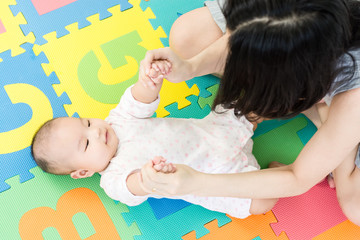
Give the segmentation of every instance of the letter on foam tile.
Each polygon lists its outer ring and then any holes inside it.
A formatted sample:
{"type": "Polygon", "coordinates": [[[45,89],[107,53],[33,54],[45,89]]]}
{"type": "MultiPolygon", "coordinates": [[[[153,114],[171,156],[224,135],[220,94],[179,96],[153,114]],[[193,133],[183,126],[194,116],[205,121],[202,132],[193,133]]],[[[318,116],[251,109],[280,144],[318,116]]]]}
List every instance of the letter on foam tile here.
{"type": "Polygon", "coordinates": [[[69,191],[60,197],[56,206],[56,210],[49,207],[41,207],[33,209],[25,213],[20,220],[19,225],[19,232],[22,240],[43,239],[42,233],[46,228],[53,227],[56,229],[63,240],[81,240],[81,239],[72,221],[75,214],[82,212],[87,215],[95,230],[95,234],[87,238],[87,240],[104,239],[104,235],[107,239],[120,240],[120,237],[117,232],[116,228],[101,201],[94,191],[86,188],[78,188],[69,191]]]}
{"type": "Polygon", "coordinates": [[[42,15],[57,9],[61,7],[65,6],[73,2],[78,1],[76,0],[60,0],[62,1],[56,0],[31,0],[33,4],[39,15],[42,15]]]}
{"type": "MultiPolygon", "coordinates": [[[[12,84],[4,86],[4,88],[13,104],[20,103],[24,103],[28,104],[31,108],[33,112],[31,120],[22,126],[18,128],[14,129],[10,131],[0,133],[0,154],[12,153],[23,149],[30,146],[33,135],[35,130],[39,128],[41,124],[53,117],[53,113],[51,105],[48,99],[44,93],[40,90],[34,86],[27,84],[19,84],[12,84]]],[[[22,117],[20,116],[13,116],[16,117],[22,117]]]]}
{"type": "Polygon", "coordinates": [[[143,40],[135,30],[134,31],[104,44],[101,47],[106,59],[103,59],[93,51],[86,54],[79,64],[78,69],[78,79],[84,90],[90,97],[102,103],[111,104],[119,103],[119,95],[124,92],[125,89],[137,81],[138,71],[138,62],[143,59],[147,50],[138,44],[143,40]],[[107,76],[111,75],[103,72],[111,72],[118,71],[117,74],[120,77],[126,75],[127,77],[118,83],[114,84],[105,84],[106,79],[98,79],[102,76],[107,76]],[[107,68],[106,65],[109,65],[109,62],[111,66],[107,68]]]}
{"type": "Polygon", "coordinates": [[[5,31],[6,33],[6,30],[0,18],[0,34],[4,33],[5,31]]]}

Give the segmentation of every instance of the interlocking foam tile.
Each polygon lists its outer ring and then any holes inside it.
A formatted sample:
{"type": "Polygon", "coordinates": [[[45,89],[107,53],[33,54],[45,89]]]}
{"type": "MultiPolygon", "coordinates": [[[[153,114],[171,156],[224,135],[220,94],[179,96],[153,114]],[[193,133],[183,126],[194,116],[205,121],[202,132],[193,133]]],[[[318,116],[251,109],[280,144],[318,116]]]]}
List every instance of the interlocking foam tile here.
{"type": "Polygon", "coordinates": [[[170,112],[168,112],[168,106],[172,104],[176,104],[178,109],[183,109],[186,107],[191,107],[192,103],[191,95],[196,95],[196,97],[199,93],[199,90],[196,85],[195,85],[190,88],[187,86],[185,82],[177,83],[173,83],[166,81],[162,88],[160,92],[160,103],[157,110],[156,109],[157,117],[165,117],[169,116],[170,112]]]}
{"type": "MultiPolygon", "coordinates": [[[[244,219],[231,218],[231,222],[222,226],[223,227],[218,227],[217,221],[215,220],[204,225],[208,230],[209,228],[210,233],[200,238],[200,240],[216,240],[220,239],[235,240],[247,240],[252,239],[258,237],[265,240],[288,240],[286,234],[284,233],[277,237],[272,230],[269,224],[276,222],[276,218],[270,210],[269,212],[263,215],[253,215],[248,217],[244,219]]],[[[183,240],[193,240],[198,239],[195,234],[195,232],[191,232],[182,237],[183,240]]]]}
{"type": "Polygon", "coordinates": [[[45,75],[41,66],[42,63],[47,63],[47,59],[43,53],[36,57],[32,51],[32,45],[27,43],[21,46],[28,51],[15,57],[11,57],[9,51],[0,54],[0,57],[4,59],[0,64],[0,143],[1,164],[0,173],[0,192],[10,188],[3,181],[16,175],[20,175],[20,181],[23,182],[33,178],[32,174],[29,174],[28,170],[36,166],[30,155],[29,147],[34,133],[45,121],[54,117],[65,116],[67,115],[64,109],[63,104],[72,104],[65,93],[58,97],[51,85],[58,82],[57,76],[53,73],[48,76],[45,75]]]}
{"type": "Polygon", "coordinates": [[[207,105],[203,108],[200,107],[198,103],[199,97],[194,95],[192,95],[185,98],[190,101],[192,104],[184,108],[180,109],[177,103],[174,103],[167,106],[164,108],[171,114],[166,117],[177,118],[195,118],[199,119],[203,118],[208,115],[211,110],[209,105],[207,105]]]}
{"type": "Polygon", "coordinates": [[[51,4],[55,0],[50,0],[47,6],[42,6],[46,1],[32,0],[33,1],[25,0],[17,0],[17,4],[10,7],[14,15],[17,15],[21,11],[28,23],[20,26],[25,35],[33,32],[36,38],[35,44],[41,44],[47,43],[42,37],[46,34],[53,32],[57,32],[57,37],[61,37],[69,33],[64,27],[70,24],[77,22],[79,28],[83,28],[91,24],[85,19],[88,17],[97,13],[100,13],[100,19],[104,19],[109,17],[112,15],[106,10],[120,3],[122,12],[123,11],[132,7],[132,5],[128,3],[128,0],[104,0],[100,1],[96,0],[85,0],[67,1],[68,5],[61,6],[60,1],[56,4],[51,4]],[[45,14],[41,15],[37,10],[42,8],[49,12],[45,14]]]}
{"type": "MultiPolygon", "coordinates": [[[[35,53],[44,52],[49,60],[49,64],[43,64],[44,72],[56,71],[61,84],[53,86],[58,95],[65,91],[73,103],[71,106],[66,107],[67,114],[72,115],[77,112],[82,117],[92,117],[105,118],[111,109],[115,107],[126,88],[138,81],[138,62],[142,60],[147,50],[162,47],[160,37],[164,35],[160,28],[154,31],[148,20],[153,14],[150,9],[143,12],[139,6],[140,0],[129,1],[134,7],[121,13],[119,5],[111,8],[112,17],[100,21],[97,15],[87,18],[92,25],[79,30],[75,23],[66,27],[71,34],[57,39],[55,33],[48,34],[43,37],[49,42],[41,46],[34,46],[35,53]]],[[[165,81],[160,94],[161,99],[157,113],[158,118],[169,114],[163,107],[174,102],[178,102],[180,106],[184,107],[190,104],[184,97],[199,93],[196,87],[189,89],[185,83],[176,84],[165,81]]]]}
{"type": "Polygon", "coordinates": [[[358,240],[360,235],[360,227],[347,220],[326,231],[323,233],[311,239],[316,240],[337,240],[341,239],[352,240],[358,240]]]}
{"type": "Polygon", "coordinates": [[[209,88],[219,83],[219,78],[214,76],[215,75],[206,75],[204,76],[196,77],[190,80],[186,81],[186,83],[189,87],[189,88],[193,87],[194,83],[198,87],[200,92],[199,92],[198,96],[203,98],[207,98],[212,96],[213,94],[213,92],[209,91],[209,88]]]}
{"type": "Polygon", "coordinates": [[[209,105],[209,107],[211,107],[216,96],[217,90],[218,92],[219,85],[217,84],[206,89],[211,93],[211,96],[207,97],[199,97],[199,101],[198,102],[201,108],[203,108],[207,105],[209,105]]]}
{"type": "Polygon", "coordinates": [[[142,234],[141,236],[135,236],[134,240],[143,239],[151,240],[156,239],[172,239],[170,240],[180,239],[185,234],[189,233],[191,231],[195,231],[198,238],[210,233],[203,225],[213,220],[217,219],[219,227],[223,226],[231,221],[231,219],[222,213],[211,211],[197,205],[190,205],[160,220],[157,220],[154,215],[148,202],[145,202],[140,205],[132,207],[129,207],[129,213],[124,213],[122,214],[125,220],[128,224],[136,223],[142,234]]]}
{"type": "Polygon", "coordinates": [[[35,176],[36,181],[28,181],[19,185],[17,177],[9,179],[7,183],[12,186],[11,191],[6,191],[0,194],[0,212],[1,216],[7,216],[0,218],[0,230],[2,239],[20,239],[25,240],[44,239],[69,239],[73,240],[88,239],[133,239],[133,235],[138,235],[141,233],[135,224],[128,226],[120,214],[129,210],[124,204],[115,204],[104,192],[99,185],[99,175],[96,175],[91,178],[74,180],[67,176],[59,176],[44,173],[40,168],[37,167],[30,170],[35,176]]]}
{"type": "Polygon", "coordinates": [[[285,231],[290,240],[309,240],[323,232],[333,227],[347,219],[342,212],[337,200],[335,189],[331,189],[328,185],[326,180],[320,183],[304,194],[296,197],[284,198],[280,199],[273,209],[274,214],[279,222],[270,224],[274,231],[277,235],[284,231],[285,231]]]}
{"type": "Polygon", "coordinates": [[[271,122],[266,121],[260,124],[253,137],[254,143],[253,152],[261,167],[262,168],[266,168],[271,161],[278,161],[287,164],[292,163],[296,158],[304,146],[303,140],[306,141],[315,133],[316,129],[310,121],[305,116],[297,116],[297,117],[284,121],[279,121],[275,120],[271,122]],[[256,134],[259,130],[263,134],[256,134]],[[261,126],[265,123],[265,127],[261,126]],[[273,128],[275,124],[276,128],[273,128]],[[303,141],[301,141],[302,137],[303,141]]]}
{"type": "Polygon", "coordinates": [[[159,199],[153,198],[148,198],[148,202],[153,211],[154,214],[157,220],[159,220],[180,210],[190,205],[192,204],[190,203],[180,199],[171,199],[163,198],[159,199]]]}
{"type": "Polygon", "coordinates": [[[259,236],[253,239],[251,240],[261,240],[261,238],[259,236]]]}
{"type": "MultiPolygon", "coordinates": [[[[169,0],[165,2],[162,0],[151,0],[147,1],[142,1],[140,6],[144,9],[151,8],[157,18],[150,19],[150,21],[155,30],[160,26],[163,28],[167,36],[169,36],[170,30],[173,23],[180,15],[190,11],[191,10],[204,6],[204,0],[194,0],[183,2],[185,1],[173,0],[169,0]]],[[[160,39],[165,46],[169,46],[169,42],[168,38],[160,39]]]]}
{"type": "Polygon", "coordinates": [[[305,145],[310,139],[317,130],[316,126],[303,114],[299,114],[298,116],[288,119],[277,119],[264,121],[258,125],[257,129],[254,133],[253,138],[256,138],[257,136],[262,135],[293,120],[300,117],[306,119],[307,123],[308,123],[306,127],[301,130],[297,133],[302,143],[305,145]]]}
{"type": "MultiPolygon", "coordinates": [[[[25,50],[19,46],[24,43],[34,43],[35,39],[34,34],[30,33],[25,36],[22,32],[19,26],[21,24],[26,24],[26,20],[24,18],[22,14],[18,14],[15,18],[10,10],[9,5],[16,4],[15,0],[0,0],[0,14],[1,18],[0,35],[0,53],[7,50],[11,50],[11,55],[14,56],[22,54],[25,50]]],[[[0,60],[1,62],[1,57],[0,60]]]]}

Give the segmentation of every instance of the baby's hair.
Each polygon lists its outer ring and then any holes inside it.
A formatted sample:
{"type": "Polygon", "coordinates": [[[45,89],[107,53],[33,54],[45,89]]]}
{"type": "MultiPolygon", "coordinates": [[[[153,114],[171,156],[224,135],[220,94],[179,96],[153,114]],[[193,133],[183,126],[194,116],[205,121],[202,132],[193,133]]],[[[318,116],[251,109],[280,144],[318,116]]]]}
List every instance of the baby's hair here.
{"type": "MultiPolygon", "coordinates": [[[[224,72],[214,104],[213,109],[220,103],[227,108],[234,108],[239,115],[248,115],[253,113],[260,117],[275,118],[292,117],[309,108],[322,99],[329,90],[335,78],[341,73],[348,79],[352,77],[354,66],[350,66],[345,70],[338,67],[339,60],[359,39],[359,19],[354,18],[354,13],[359,12],[359,4],[349,4],[354,1],[338,0],[255,0],[228,0],[223,10],[227,23],[227,27],[231,32],[228,45],[229,49],[224,72]]],[[[353,61],[355,59],[349,54],[353,61]]]]}
{"type": "Polygon", "coordinates": [[[67,174],[65,173],[59,173],[57,170],[55,165],[51,159],[47,156],[46,151],[46,146],[44,146],[49,140],[49,139],[51,135],[53,125],[56,118],[47,121],[37,130],[32,140],[31,148],[31,152],[32,156],[39,167],[45,172],[60,175],[67,174]]]}

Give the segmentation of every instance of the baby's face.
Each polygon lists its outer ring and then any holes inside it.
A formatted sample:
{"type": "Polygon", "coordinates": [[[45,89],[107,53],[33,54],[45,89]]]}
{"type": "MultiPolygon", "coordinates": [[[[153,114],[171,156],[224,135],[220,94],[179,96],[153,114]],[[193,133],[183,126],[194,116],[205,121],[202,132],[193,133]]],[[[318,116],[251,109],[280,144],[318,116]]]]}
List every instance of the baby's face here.
{"type": "Polygon", "coordinates": [[[50,141],[51,142],[50,151],[54,160],[56,161],[58,165],[68,170],[75,170],[84,169],[99,172],[104,170],[108,165],[110,161],[116,153],[119,141],[112,127],[108,123],[101,119],[75,118],[57,118],[54,123],[52,134],[50,141]]]}

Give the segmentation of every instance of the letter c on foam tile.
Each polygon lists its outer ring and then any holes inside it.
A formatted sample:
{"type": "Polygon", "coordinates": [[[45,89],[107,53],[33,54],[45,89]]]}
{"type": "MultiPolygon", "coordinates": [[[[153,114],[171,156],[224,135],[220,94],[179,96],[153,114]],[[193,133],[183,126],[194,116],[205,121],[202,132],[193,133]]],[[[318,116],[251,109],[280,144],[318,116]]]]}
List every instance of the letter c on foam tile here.
{"type": "Polygon", "coordinates": [[[107,239],[120,240],[120,237],[117,232],[116,228],[97,194],[92,190],[85,188],[77,188],[67,192],[60,197],[56,206],[56,210],[49,207],[41,207],[33,209],[25,213],[20,220],[19,225],[19,232],[22,240],[43,239],[42,232],[47,228],[52,227],[56,229],[63,240],[81,240],[79,234],[74,225],[72,220],[74,215],[80,212],[86,213],[95,230],[95,234],[87,238],[88,240],[103,239],[105,235],[107,239]]]}
{"type": "Polygon", "coordinates": [[[107,59],[99,59],[95,52],[91,51],[86,54],[80,62],[78,68],[78,78],[81,85],[85,92],[92,98],[102,103],[109,104],[114,104],[119,102],[119,94],[123,93],[125,89],[137,81],[138,74],[138,62],[146,55],[146,49],[139,44],[142,40],[137,31],[134,31],[101,45],[101,48],[107,59]],[[114,84],[103,84],[107,81],[99,78],[99,76],[106,76],[103,71],[120,71],[122,76],[133,72],[132,76],[128,76],[124,81],[114,84]],[[112,66],[108,68],[102,66],[106,64],[105,60],[112,66]],[[131,59],[128,62],[126,58],[131,59]]]}
{"type": "MultiPolygon", "coordinates": [[[[29,122],[18,128],[14,129],[10,131],[0,133],[0,154],[12,153],[23,149],[29,147],[35,130],[39,128],[41,124],[53,117],[53,113],[51,105],[48,99],[44,93],[40,90],[34,86],[27,84],[19,84],[13,84],[5,85],[4,88],[13,104],[20,103],[26,103],[31,107],[32,111],[32,117],[29,122]]],[[[21,117],[20,115],[15,117],[21,117]]]]}

